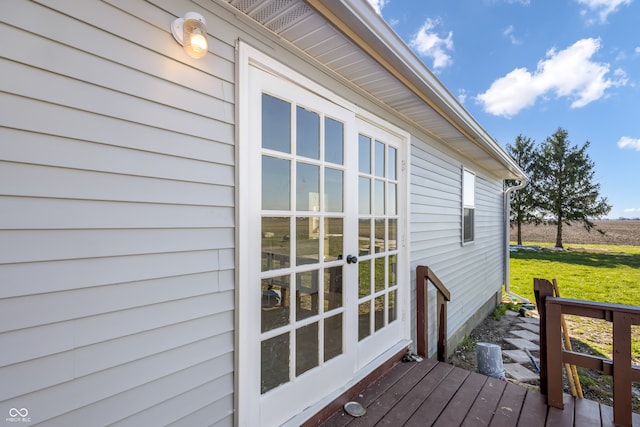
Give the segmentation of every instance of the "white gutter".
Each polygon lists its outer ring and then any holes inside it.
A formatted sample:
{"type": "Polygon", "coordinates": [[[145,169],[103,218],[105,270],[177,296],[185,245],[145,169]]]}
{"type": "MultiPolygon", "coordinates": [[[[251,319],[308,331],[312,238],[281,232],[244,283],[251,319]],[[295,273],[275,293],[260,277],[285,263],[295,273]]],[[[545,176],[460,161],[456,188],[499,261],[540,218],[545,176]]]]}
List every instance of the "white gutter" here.
{"type": "Polygon", "coordinates": [[[504,266],[504,284],[506,293],[510,293],[510,253],[509,249],[510,235],[510,201],[511,193],[525,187],[529,181],[529,179],[525,177],[517,186],[509,187],[504,191],[504,225],[505,223],[504,238],[505,259],[504,266]]]}

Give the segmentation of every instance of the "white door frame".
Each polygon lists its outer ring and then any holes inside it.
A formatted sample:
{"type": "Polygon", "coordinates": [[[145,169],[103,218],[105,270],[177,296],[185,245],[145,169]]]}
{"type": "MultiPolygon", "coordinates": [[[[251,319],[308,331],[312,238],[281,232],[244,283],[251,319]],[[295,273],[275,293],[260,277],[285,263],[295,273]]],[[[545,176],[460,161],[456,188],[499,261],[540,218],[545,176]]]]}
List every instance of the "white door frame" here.
{"type": "MultiPolygon", "coordinates": [[[[352,112],[360,119],[379,126],[383,125],[386,132],[391,132],[402,140],[398,153],[398,171],[402,176],[402,186],[398,190],[398,207],[401,211],[399,228],[403,231],[398,236],[399,259],[398,266],[399,275],[398,280],[403,282],[398,295],[398,320],[401,324],[401,333],[396,344],[378,357],[388,357],[409,343],[411,331],[410,318],[410,286],[408,237],[409,213],[408,197],[409,181],[408,166],[409,134],[360,108],[302,75],[293,71],[279,62],[243,42],[239,42],[237,64],[238,73],[237,86],[237,183],[238,187],[236,209],[237,214],[236,311],[236,367],[235,371],[236,385],[236,424],[240,426],[257,426],[260,422],[260,366],[254,362],[260,358],[260,340],[248,332],[252,330],[252,317],[259,313],[258,307],[250,307],[245,303],[251,300],[255,291],[250,284],[257,279],[246,249],[255,243],[256,236],[260,236],[260,222],[250,220],[250,216],[261,209],[259,196],[254,198],[256,189],[247,172],[256,165],[251,152],[251,130],[249,125],[251,118],[251,96],[250,77],[251,67],[256,67],[285,80],[294,81],[305,89],[331,101],[352,112]]],[[[360,363],[345,386],[355,382],[377,366],[378,359],[369,358],[366,365],[360,363]]]]}

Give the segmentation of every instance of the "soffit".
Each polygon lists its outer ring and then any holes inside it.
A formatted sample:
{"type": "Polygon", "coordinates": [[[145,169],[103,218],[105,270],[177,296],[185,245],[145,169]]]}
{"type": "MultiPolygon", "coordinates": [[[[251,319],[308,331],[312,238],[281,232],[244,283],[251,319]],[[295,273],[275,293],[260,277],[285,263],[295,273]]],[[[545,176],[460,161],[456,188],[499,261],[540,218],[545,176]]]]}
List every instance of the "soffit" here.
{"type": "MultiPolygon", "coordinates": [[[[406,47],[400,39],[394,40],[392,36],[384,40],[346,4],[350,2],[331,1],[325,12],[334,15],[328,19],[303,0],[226,0],[229,4],[335,73],[402,115],[429,134],[502,178],[519,179],[523,176],[519,169],[484,131],[478,132],[479,126],[446,89],[425,66],[407,63],[406,59],[395,55],[394,44],[406,47]]],[[[391,30],[376,16],[372,18],[373,25],[385,27],[386,32],[391,30]]],[[[315,7],[325,8],[323,3],[311,0],[315,7]]]]}

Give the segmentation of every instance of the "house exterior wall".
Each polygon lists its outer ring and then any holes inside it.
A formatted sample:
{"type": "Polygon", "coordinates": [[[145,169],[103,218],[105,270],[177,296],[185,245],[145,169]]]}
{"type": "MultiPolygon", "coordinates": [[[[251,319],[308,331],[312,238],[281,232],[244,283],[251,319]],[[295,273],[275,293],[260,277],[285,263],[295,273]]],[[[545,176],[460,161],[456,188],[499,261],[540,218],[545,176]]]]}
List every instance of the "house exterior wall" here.
{"type": "MultiPolygon", "coordinates": [[[[189,0],[86,0],[82,2],[14,0],[0,3],[0,32],[4,39],[21,42],[0,44],[0,246],[0,416],[13,407],[28,409],[32,421],[58,425],[118,423],[124,425],[232,425],[234,421],[235,312],[236,266],[236,90],[235,43],[240,37],[327,87],[402,128],[412,132],[408,123],[304,61],[254,27],[209,3],[206,12],[189,0]],[[190,60],[168,32],[171,20],[193,9],[206,13],[210,34],[210,53],[201,60],[190,60]]],[[[410,254],[412,270],[421,263],[432,267],[450,290],[449,335],[456,333],[499,288],[502,282],[502,183],[427,136],[412,137],[410,168],[410,254]],[[476,242],[461,245],[461,167],[476,172],[476,242]]]]}
{"type": "Polygon", "coordinates": [[[136,425],[233,423],[235,196],[234,97],[234,37],[212,40],[211,53],[201,61],[190,60],[168,31],[172,18],[193,8],[193,3],[173,0],[156,6],[142,1],[17,1],[0,3],[0,31],[5,41],[0,47],[0,205],[0,419],[6,418],[10,408],[27,408],[31,421],[63,426],[118,423],[136,425]]]}
{"type": "MultiPolygon", "coordinates": [[[[500,292],[503,281],[504,240],[503,211],[503,189],[501,180],[488,174],[470,162],[428,137],[414,138],[411,145],[410,233],[412,278],[415,282],[415,268],[419,265],[427,265],[440,278],[451,293],[451,300],[448,304],[448,321],[449,351],[472,328],[477,320],[474,316],[479,310],[485,313],[494,306],[496,294],[500,292]],[[475,210],[475,238],[472,243],[462,244],[462,167],[476,173],[475,210]]],[[[429,285],[429,340],[430,353],[435,352],[437,335],[436,328],[435,288],[429,285]]],[[[412,306],[415,306],[415,293],[412,293],[412,306]]]]}

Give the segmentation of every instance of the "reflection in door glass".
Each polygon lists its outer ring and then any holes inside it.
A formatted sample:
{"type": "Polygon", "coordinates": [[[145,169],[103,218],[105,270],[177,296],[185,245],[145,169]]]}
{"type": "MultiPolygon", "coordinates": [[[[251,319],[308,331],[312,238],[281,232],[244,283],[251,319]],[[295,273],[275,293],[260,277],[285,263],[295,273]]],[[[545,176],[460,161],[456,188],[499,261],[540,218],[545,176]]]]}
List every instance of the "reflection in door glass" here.
{"type": "Polygon", "coordinates": [[[359,208],[359,214],[364,215],[370,214],[371,210],[371,180],[367,178],[359,177],[359,198],[358,202],[359,208]]]}
{"type": "Polygon", "coordinates": [[[316,270],[296,274],[296,320],[302,320],[318,314],[319,295],[318,294],[319,285],[318,278],[319,271],[316,270]]]}
{"type": "Polygon", "coordinates": [[[324,195],[325,199],[324,204],[325,210],[329,212],[343,212],[343,190],[344,186],[343,177],[343,171],[330,168],[325,168],[325,182],[324,195]]]}
{"type": "Polygon", "coordinates": [[[263,93],[262,98],[262,148],[269,149],[287,153],[291,153],[291,104],[287,102],[263,93]]]}
{"type": "Polygon", "coordinates": [[[374,154],[375,162],[375,176],[380,177],[385,177],[385,144],[377,141],[375,143],[375,156],[374,154]]]}
{"type": "Polygon", "coordinates": [[[389,292],[388,297],[389,295],[388,310],[388,322],[391,323],[397,320],[397,303],[396,305],[397,297],[397,290],[392,290],[394,291],[389,292]]]}
{"type": "Polygon", "coordinates": [[[290,265],[290,217],[262,217],[262,246],[261,244],[262,260],[261,271],[266,271],[284,268],[288,268],[290,265]]]}
{"type": "Polygon", "coordinates": [[[363,135],[359,135],[359,173],[371,174],[371,139],[363,135]]]}
{"type": "Polygon", "coordinates": [[[371,301],[367,301],[358,305],[358,322],[359,320],[358,329],[358,339],[361,340],[367,337],[371,334],[371,320],[370,316],[371,312],[371,301]]]}
{"type": "Polygon", "coordinates": [[[262,156],[262,209],[267,210],[288,210],[290,207],[290,191],[291,187],[290,166],[290,161],[267,156],[262,156]]]}
{"type": "Polygon", "coordinates": [[[384,317],[385,313],[385,297],[386,296],[382,295],[375,298],[374,301],[375,312],[374,315],[375,322],[374,327],[375,325],[375,332],[385,326],[385,321],[384,317]]]}
{"type": "Polygon", "coordinates": [[[341,165],[343,164],[344,134],[344,127],[343,123],[327,117],[325,120],[325,144],[324,148],[325,152],[325,161],[341,165]]]}
{"type": "Polygon", "coordinates": [[[296,129],[296,143],[297,155],[314,159],[319,159],[320,145],[320,119],[318,113],[307,110],[299,105],[296,109],[297,124],[296,129]]]}
{"type": "Polygon", "coordinates": [[[395,218],[389,218],[388,221],[388,250],[396,250],[397,248],[397,219],[395,218]]]}
{"type": "Polygon", "coordinates": [[[374,198],[375,202],[374,213],[377,215],[385,215],[385,182],[380,180],[375,180],[374,198]]]}
{"type": "Polygon", "coordinates": [[[367,255],[371,253],[372,244],[371,243],[371,221],[368,219],[359,219],[359,256],[367,255]]]}
{"type": "Polygon", "coordinates": [[[287,293],[290,288],[289,283],[289,276],[287,275],[262,280],[261,309],[261,331],[266,332],[288,324],[289,322],[289,304],[287,300],[287,293]]]}
{"type": "Polygon", "coordinates": [[[387,171],[388,179],[393,180],[397,180],[396,163],[397,149],[392,147],[387,147],[388,153],[387,171]]]}
{"type": "Polygon", "coordinates": [[[359,298],[367,296],[371,294],[371,270],[370,272],[371,265],[371,261],[369,260],[358,261],[358,269],[359,273],[358,280],[359,285],[358,288],[358,294],[359,298]]]}
{"type": "Polygon", "coordinates": [[[296,265],[302,265],[320,262],[319,261],[319,243],[320,221],[320,217],[298,217],[296,220],[296,265]]]}
{"type": "Polygon", "coordinates": [[[261,393],[263,394],[276,387],[289,381],[290,342],[289,337],[289,332],[281,335],[262,341],[261,346],[261,393]]]}
{"type": "Polygon", "coordinates": [[[324,262],[333,261],[342,258],[343,252],[343,218],[332,218],[326,217],[324,227],[325,225],[324,234],[325,237],[324,242],[324,262]]]}
{"type": "Polygon", "coordinates": [[[375,292],[378,292],[385,289],[385,260],[384,256],[379,258],[375,258],[374,281],[374,288],[375,292]]]}
{"type": "Polygon", "coordinates": [[[343,306],[343,277],[342,266],[338,266],[334,267],[326,268],[324,272],[324,313],[343,306]]]}
{"type": "Polygon", "coordinates": [[[297,165],[296,188],[296,209],[300,211],[307,211],[318,212],[320,207],[320,200],[319,173],[320,171],[319,166],[298,162],[297,165]]]}
{"type": "Polygon", "coordinates": [[[342,330],[343,324],[341,313],[326,319],[324,323],[324,361],[329,360],[343,353],[342,347],[343,337],[342,330]]]}
{"type": "Polygon", "coordinates": [[[318,323],[312,323],[312,324],[296,329],[296,377],[311,369],[319,365],[319,344],[318,323]]]}

